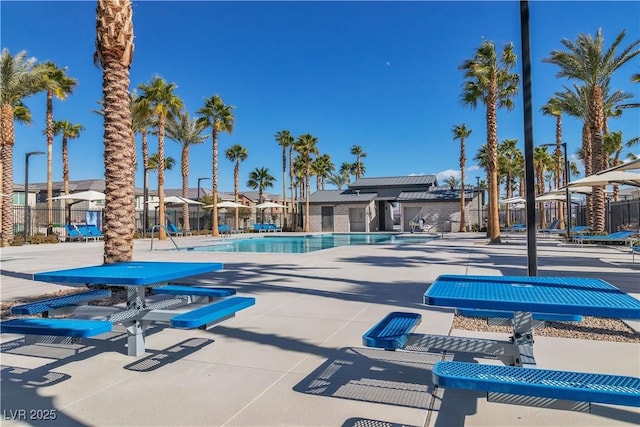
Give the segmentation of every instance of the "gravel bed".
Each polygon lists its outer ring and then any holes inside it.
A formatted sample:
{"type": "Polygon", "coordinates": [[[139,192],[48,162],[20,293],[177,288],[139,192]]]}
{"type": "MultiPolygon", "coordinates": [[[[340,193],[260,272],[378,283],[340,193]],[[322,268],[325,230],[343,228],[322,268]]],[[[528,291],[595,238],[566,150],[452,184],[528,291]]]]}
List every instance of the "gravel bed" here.
{"type": "MultiPolygon", "coordinates": [[[[544,328],[535,329],[534,334],[540,336],[557,337],[592,340],[622,342],[640,343],[640,333],[636,332],[626,324],[620,320],[616,319],[600,318],[584,316],[582,322],[558,322],[550,321],[546,322],[544,328]]],[[[452,327],[454,329],[473,331],[494,332],[511,334],[513,328],[506,326],[488,326],[486,318],[468,317],[455,315],[452,327]]]]}

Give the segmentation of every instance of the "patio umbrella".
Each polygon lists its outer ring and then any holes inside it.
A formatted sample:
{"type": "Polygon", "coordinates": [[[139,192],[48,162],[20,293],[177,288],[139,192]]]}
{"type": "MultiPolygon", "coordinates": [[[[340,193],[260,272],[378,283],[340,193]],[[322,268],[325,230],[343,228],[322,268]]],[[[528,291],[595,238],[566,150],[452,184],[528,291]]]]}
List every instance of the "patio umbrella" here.
{"type": "Polygon", "coordinates": [[[600,172],[597,174],[600,174],[612,171],[621,170],[625,171],[630,170],[640,170],[640,157],[639,159],[633,160],[622,164],[617,166],[615,166],[600,172]]]}
{"type": "Polygon", "coordinates": [[[616,170],[614,171],[604,172],[599,174],[591,175],[581,179],[568,183],[569,187],[582,186],[602,186],[612,184],[619,184],[640,187],[640,174],[628,172],[620,170],[616,170]]]}
{"type": "Polygon", "coordinates": [[[88,190],[81,192],[59,196],[51,198],[51,200],[75,200],[74,202],[67,204],[67,224],[71,224],[71,206],[82,201],[100,201],[105,200],[106,197],[104,193],[98,191],[92,190],[88,190]]]}
{"type": "MultiPolygon", "coordinates": [[[[245,207],[245,205],[231,201],[222,201],[224,202],[217,203],[217,207],[222,208],[236,208],[245,207]]],[[[204,208],[209,208],[213,207],[213,205],[205,205],[204,208]]]]}
{"type": "Polygon", "coordinates": [[[511,204],[526,203],[526,199],[525,199],[521,197],[514,197],[507,199],[503,199],[498,202],[501,204],[511,204]]]}
{"type": "Polygon", "coordinates": [[[178,196],[169,196],[164,198],[164,203],[167,204],[190,204],[203,205],[203,203],[190,199],[178,196]]]}
{"type": "Polygon", "coordinates": [[[105,200],[105,194],[101,192],[92,190],[87,190],[89,191],[84,191],[76,193],[58,196],[56,197],[52,197],[51,200],[66,200],[89,201],[96,201],[105,200]]]}
{"type": "Polygon", "coordinates": [[[286,206],[276,203],[269,201],[265,202],[264,202],[255,206],[257,209],[276,208],[285,208],[286,206]]]}

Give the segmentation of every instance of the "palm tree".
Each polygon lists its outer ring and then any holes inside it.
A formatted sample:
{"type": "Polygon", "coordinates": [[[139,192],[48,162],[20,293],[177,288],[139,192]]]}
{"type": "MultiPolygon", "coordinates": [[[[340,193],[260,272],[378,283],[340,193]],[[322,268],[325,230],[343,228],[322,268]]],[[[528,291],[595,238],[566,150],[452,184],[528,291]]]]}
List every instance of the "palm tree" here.
{"type": "Polygon", "coordinates": [[[132,126],[134,137],[138,132],[141,136],[141,148],[143,172],[143,198],[145,204],[143,218],[143,229],[147,230],[149,226],[147,205],[148,199],[148,182],[149,168],[148,137],[148,129],[153,126],[152,113],[148,100],[140,98],[135,89],[131,95],[131,104],[132,126]]]}
{"type": "MultiPolygon", "coordinates": [[[[542,195],[545,191],[544,184],[545,180],[544,177],[546,172],[553,167],[553,159],[546,150],[547,147],[534,147],[534,166],[536,181],[536,196],[542,195]]],[[[540,213],[539,220],[539,224],[540,228],[546,228],[546,213],[544,207],[544,202],[539,202],[539,206],[538,208],[540,213]]]]}
{"type": "MultiPolygon", "coordinates": [[[[283,130],[275,133],[275,139],[282,148],[282,199],[285,205],[284,214],[284,228],[287,229],[288,219],[288,209],[286,201],[286,181],[287,159],[287,147],[289,150],[291,158],[292,155],[293,146],[295,139],[288,130],[283,130]]],[[[291,203],[294,204],[293,197],[293,183],[291,186],[291,203]]]]}
{"type": "Polygon", "coordinates": [[[53,124],[53,135],[55,136],[62,135],[62,154],[63,172],[64,194],[69,194],[69,172],[68,149],[68,140],[79,138],[81,132],[84,131],[84,127],[79,124],[73,124],[68,121],[55,121],[53,124]]]}
{"type": "Polygon", "coordinates": [[[132,143],[131,118],[129,86],[130,82],[130,69],[133,52],[133,31],[131,0],[98,0],[97,7],[95,60],[103,69],[104,138],[105,190],[105,202],[104,217],[105,221],[104,254],[104,263],[113,263],[131,260],[133,255],[133,236],[135,228],[135,208],[134,201],[135,193],[134,170],[135,147],[132,143]]]}
{"type": "Polygon", "coordinates": [[[43,77],[41,81],[41,89],[46,92],[46,127],[45,131],[47,142],[47,198],[48,224],[53,224],[53,204],[52,171],[54,126],[53,111],[53,96],[62,101],[72,93],[74,88],[77,84],[77,80],[66,75],[66,68],[60,68],[52,62],[46,62],[38,66],[43,68],[43,77]]]}
{"type": "Polygon", "coordinates": [[[507,44],[503,49],[499,58],[494,43],[485,40],[475,53],[473,58],[465,61],[459,68],[464,72],[465,81],[461,98],[462,104],[475,108],[480,100],[485,106],[485,116],[487,127],[487,169],[489,185],[489,205],[488,224],[491,243],[501,243],[500,234],[498,205],[499,191],[497,155],[498,140],[497,131],[497,109],[503,107],[510,111],[514,105],[512,98],[518,93],[519,75],[509,72],[516,65],[516,55],[512,44],[507,44]]]}
{"type": "MultiPolygon", "coordinates": [[[[226,150],[225,155],[230,161],[235,162],[234,171],[234,200],[237,204],[239,201],[239,174],[240,162],[241,162],[247,159],[248,155],[247,149],[239,144],[235,144],[226,150]]],[[[234,227],[236,230],[239,229],[239,210],[235,208],[235,218],[234,227]]]]}
{"type": "MultiPolygon", "coordinates": [[[[640,40],[636,40],[618,54],[616,52],[625,36],[624,30],[618,35],[610,47],[605,51],[602,30],[598,29],[594,38],[586,34],[579,34],[575,43],[567,39],[563,39],[562,43],[566,50],[553,50],[548,58],[544,58],[543,62],[555,64],[561,68],[557,76],[581,81],[585,84],[588,95],[588,123],[592,156],[592,173],[603,171],[602,132],[605,118],[604,93],[603,88],[607,85],[615,71],[640,53],[640,49],[635,49],[640,44],[640,40]]],[[[604,231],[605,221],[605,199],[603,186],[595,186],[592,193],[593,211],[593,224],[595,231],[604,231]]]]}
{"type": "MultiPolygon", "coordinates": [[[[36,66],[36,58],[27,58],[27,51],[21,51],[13,57],[5,47],[0,56],[0,129],[2,137],[0,139],[0,189],[2,194],[13,195],[14,191],[13,164],[13,148],[15,143],[14,120],[25,123],[31,123],[31,115],[29,110],[23,103],[25,99],[39,92],[39,83],[42,73],[42,69],[36,66]]],[[[14,219],[12,198],[0,197],[0,225],[0,245],[13,242],[14,219]]]]}
{"type": "Polygon", "coordinates": [[[330,155],[324,154],[316,157],[312,163],[312,170],[314,174],[317,178],[317,190],[325,190],[325,181],[331,174],[335,168],[335,165],[332,163],[330,155]]]}
{"type": "Polygon", "coordinates": [[[449,186],[452,190],[457,186],[460,185],[460,180],[456,177],[452,175],[444,179],[443,182],[445,186],[449,186]]]}
{"type": "Polygon", "coordinates": [[[212,222],[212,236],[219,236],[218,225],[217,198],[218,190],[218,137],[219,133],[224,132],[231,134],[233,130],[235,122],[235,118],[232,111],[234,107],[229,105],[225,105],[221,97],[214,95],[212,97],[205,99],[205,105],[197,111],[201,116],[200,120],[207,126],[211,128],[211,133],[213,149],[213,154],[212,165],[213,171],[212,188],[213,200],[212,213],[213,217],[212,222]]]}
{"type": "Polygon", "coordinates": [[[367,153],[363,151],[362,147],[357,145],[351,146],[351,154],[356,156],[355,169],[355,178],[358,179],[363,176],[365,171],[364,166],[361,161],[361,158],[367,157],[367,153]]]}
{"type": "MultiPolygon", "coordinates": [[[[553,116],[556,120],[555,133],[555,138],[556,146],[554,158],[555,158],[554,179],[555,189],[560,188],[562,184],[561,175],[562,151],[562,101],[556,96],[552,96],[546,104],[542,106],[540,110],[543,115],[553,116]]],[[[564,223],[565,214],[564,213],[564,203],[557,201],[556,204],[556,210],[558,213],[560,220],[558,228],[562,229],[566,227],[564,223]]]]}
{"type": "Polygon", "coordinates": [[[465,211],[465,193],[464,174],[466,162],[465,145],[465,141],[473,131],[471,129],[467,129],[466,124],[459,125],[455,125],[452,129],[454,136],[454,140],[459,139],[460,141],[460,155],[459,164],[461,172],[460,180],[461,190],[461,212],[459,232],[466,232],[465,211]]]}
{"type": "Polygon", "coordinates": [[[309,212],[310,206],[310,181],[311,171],[312,155],[318,155],[318,150],[317,145],[318,139],[310,134],[305,134],[298,137],[295,143],[295,150],[299,153],[303,163],[304,163],[304,184],[306,191],[305,206],[304,232],[310,232],[310,216],[309,212]]]}
{"type": "Polygon", "coordinates": [[[160,228],[158,239],[162,240],[167,238],[165,230],[164,179],[164,149],[165,130],[167,119],[177,114],[183,107],[183,102],[174,92],[177,87],[173,82],[169,84],[159,76],[153,76],[149,85],[143,84],[139,84],[141,102],[147,102],[150,108],[157,127],[158,141],[158,158],[160,163],[158,169],[159,222],[160,228]]]}
{"type": "Polygon", "coordinates": [[[347,185],[349,182],[349,175],[344,173],[332,173],[327,177],[327,181],[331,184],[335,186],[338,190],[341,190],[343,186],[347,185]]]}
{"type": "MultiPolygon", "coordinates": [[[[249,179],[247,182],[247,186],[255,190],[257,189],[259,193],[258,202],[260,204],[264,202],[264,189],[273,187],[275,179],[270,173],[268,168],[262,167],[255,169],[249,173],[249,179]]],[[[261,223],[264,223],[263,210],[261,210],[261,223]]]]}
{"type": "MultiPolygon", "coordinates": [[[[182,185],[182,197],[188,198],[189,152],[191,146],[197,144],[203,143],[206,138],[202,133],[205,127],[196,118],[192,119],[187,111],[179,112],[175,116],[168,119],[166,125],[166,136],[181,145],[181,163],[182,185]]],[[[190,230],[189,206],[186,202],[183,206],[183,216],[184,220],[183,227],[184,230],[190,230]]]]}
{"type": "MultiPolygon", "coordinates": [[[[498,145],[498,172],[499,182],[504,176],[506,199],[513,197],[513,190],[515,185],[516,177],[522,175],[524,171],[524,159],[521,152],[517,147],[517,139],[505,139],[498,145]]],[[[505,207],[506,212],[505,217],[505,227],[511,226],[509,210],[509,203],[505,207]]],[[[524,191],[519,193],[523,195],[524,191]]]]}
{"type": "Polygon", "coordinates": [[[350,177],[353,173],[355,169],[355,164],[347,162],[343,162],[340,167],[339,171],[340,175],[346,176],[347,180],[346,184],[350,183],[349,182],[350,177]]]}

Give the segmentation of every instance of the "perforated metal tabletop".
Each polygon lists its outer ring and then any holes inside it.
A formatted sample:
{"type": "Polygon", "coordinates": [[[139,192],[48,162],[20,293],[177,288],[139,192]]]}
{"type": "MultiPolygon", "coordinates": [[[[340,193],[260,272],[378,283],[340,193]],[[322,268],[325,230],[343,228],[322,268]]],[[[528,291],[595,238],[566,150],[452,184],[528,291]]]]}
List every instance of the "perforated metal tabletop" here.
{"type": "Polygon", "coordinates": [[[613,318],[632,319],[640,319],[640,301],[625,293],[603,280],[588,278],[554,277],[498,276],[481,276],[441,275],[424,294],[424,303],[429,305],[461,308],[532,312],[537,313],[574,314],[613,318]]]}
{"type": "Polygon", "coordinates": [[[216,271],[224,268],[222,263],[176,262],[157,262],[147,261],[137,262],[133,261],[113,264],[108,264],[38,273],[34,275],[34,280],[58,283],[97,284],[107,285],[138,286],[150,285],[216,271]]]}

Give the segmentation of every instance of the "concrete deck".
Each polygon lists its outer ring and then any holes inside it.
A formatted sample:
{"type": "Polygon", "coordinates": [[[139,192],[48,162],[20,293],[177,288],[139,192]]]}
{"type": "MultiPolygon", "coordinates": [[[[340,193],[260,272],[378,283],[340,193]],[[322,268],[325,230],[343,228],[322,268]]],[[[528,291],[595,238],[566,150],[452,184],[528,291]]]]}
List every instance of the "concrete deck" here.
{"type": "MultiPolygon", "coordinates": [[[[594,404],[592,414],[491,403],[480,393],[451,390],[434,392],[429,367],[442,358],[438,355],[379,351],[362,347],[362,334],[390,311],[404,310],[421,313],[424,319],[415,332],[449,334],[453,311],[421,305],[423,292],[441,274],[527,275],[525,235],[504,235],[502,245],[489,245],[480,233],[451,234],[428,244],[341,247],[308,254],[238,254],[149,250],[149,240],[136,241],[134,260],[212,261],[225,263],[225,270],[194,278],[192,283],[236,287],[238,295],[254,296],[257,304],[209,331],[154,327],[147,335],[147,354],[138,358],[126,356],[126,338],[121,329],[100,340],[85,340],[73,346],[29,345],[18,335],[2,334],[1,409],[2,425],[91,426],[454,426],[554,426],[639,425],[639,408],[594,404]],[[56,420],[41,419],[55,413],[56,420]]],[[[33,273],[102,263],[103,243],[76,243],[1,248],[1,301],[42,294],[66,287],[30,280],[33,273]]],[[[630,251],[615,247],[565,245],[553,238],[538,239],[538,274],[601,278],[639,298],[640,288],[640,263],[633,264],[630,251]]],[[[640,376],[640,344],[536,337],[536,359],[541,367],[640,376]]],[[[212,243],[209,236],[175,238],[182,247],[212,243]]],[[[451,330],[452,334],[481,337],[495,334],[451,330]]],[[[171,248],[169,241],[153,242],[156,249],[171,248]]]]}

